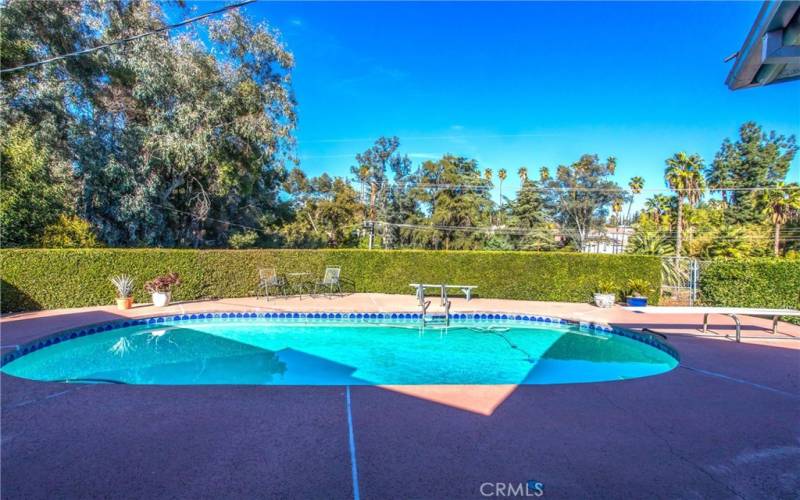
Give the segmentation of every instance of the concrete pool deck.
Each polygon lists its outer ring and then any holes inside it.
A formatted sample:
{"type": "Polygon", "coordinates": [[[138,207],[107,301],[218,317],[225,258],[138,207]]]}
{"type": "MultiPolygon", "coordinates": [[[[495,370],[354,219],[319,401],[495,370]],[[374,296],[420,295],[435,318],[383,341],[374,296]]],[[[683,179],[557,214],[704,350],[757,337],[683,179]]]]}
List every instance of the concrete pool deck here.
{"type": "MultiPolygon", "coordinates": [[[[586,304],[576,304],[455,298],[453,312],[479,311],[532,313],[662,332],[681,355],[681,365],[665,375],[617,382],[540,386],[464,386],[348,387],[70,385],[30,381],[2,375],[2,473],[0,484],[3,498],[103,497],[124,498],[307,498],[354,498],[354,484],[361,498],[480,498],[499,484],[542,482],[546,497],[796,498],[800,479],[800,327],[782,323],[778,335],[769,334],[770,321],[744,317],[742,344],[731,341],[735,326],[730,318],[711,316],[709,334],[699,333],[702,315],[668,316],[631,313],[616,307],[605,311],[586,304]]],[[[413,295],[356,294],[338,298],[232,299],[175,304],[167,308],[140,306],[128,311],[99,307],[6,315],[0,318],[0,338],[4,353],[18,345],[67,328],[128,317],[144,317],[181,312],[270,310],[360,312],[418,311],[413,295]]]]}

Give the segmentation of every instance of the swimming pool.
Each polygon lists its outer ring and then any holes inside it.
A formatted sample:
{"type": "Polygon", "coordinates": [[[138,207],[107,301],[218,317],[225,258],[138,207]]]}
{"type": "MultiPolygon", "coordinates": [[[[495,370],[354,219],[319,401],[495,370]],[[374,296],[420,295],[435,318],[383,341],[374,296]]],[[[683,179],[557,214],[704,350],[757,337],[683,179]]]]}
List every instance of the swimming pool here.
{"type": "Polygon", "coordinates": [[[677,366],[677,354],[671,347],[650,335],[596,325],[568,323],[557,318],[507,314],[455,314],[449,326],[435,325],[422,326],[418,314],[333,313],[208,313],[122,321],[70,330],[33,343],[4,356],[2,371],[9,375],[42,381],[171,385],[202,384],[313,385],[506,384],[553,384],[621,380],[665,373],[677,366]]]}

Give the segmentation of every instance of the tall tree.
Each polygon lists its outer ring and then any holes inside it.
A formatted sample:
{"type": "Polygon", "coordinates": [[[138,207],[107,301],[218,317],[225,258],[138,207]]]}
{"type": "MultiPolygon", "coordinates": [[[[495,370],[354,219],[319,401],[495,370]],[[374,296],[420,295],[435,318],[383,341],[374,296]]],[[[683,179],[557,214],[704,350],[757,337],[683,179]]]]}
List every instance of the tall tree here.
{"type": "Polygon", "coordinates": [[[774,233],[773,252],[776,257],[780,255],[780,240],[781,226],[787,223],[791,219],[800,216],[800,186],[796,183],[787,184],[779,183],[774,188],[763,192],[758,200],[762,212],[773,225],[774,229],[774,233]]]}
{"type": "Polygon", "coordinates": [[[774,131],[767,133],[763,132],[761,126],[753,122],[746,122],[740,127],[738,140],[732,142],[726,138],[712,163],[706,168],[705,173],[708,185],[711,190],[721,193],[722,197],[731,207],[725,214],[730,223],[755,223],[761,221],[757,201],[759,188],[776,186],[778,182],[784,182],[791,163],[798,150],[795,137],[779,135],[774,131]]]}
{"type": "Polygon", "coordinates": [[[36,245],[40,243],[45,228],[58,220],[60,215],[72,213],[76,192],[70,169],[51,157],[49,149],[38,142],[32,128],[20,122],[8,129],[8,134],[1,139],[0,158],[2,165],[0,169],[0,245],[7,246],[36,245]]]}
{"type": "Polygon", "coordinates": [[[555,236],[549,220],[549,215],[537,183],[526,176],[522,182],[519,190],[515,199],[510,201],[508,210],[509,218],[509,226],[515,231],[509,238],[515,249],[523,249],[543,250],[552,249],[555,245],[555,236]]]}
{"type": "Polygon", "coordinates": [[[488,188],[490,183],[482,177],[476,161],[462,157],[446,155],[436,162],[427,162],[420,171],[425,175],[431,172],[438,172],[438,177],[447,187],[438,190],[434,196],[430,218],[431,225],[438,228],[435,232],[429,234],[432,239],[431,244],[434,248],[442,247],[446,250],[453,249],[470,249],[479,248],[484,239],[480,229],[488,224],[492,205],[488,188]],[[477,185],[480,189],[470,188],[477,185]]]}
{"type": "Polygon", "coordinates": [[[574,242],[578,249],[582,249],[593,231],[602,232],[608,213],[608,208],[615,199],[627,200],[627,196],[619,185],[611,179],[614,162],[613,157],[604,162],[600,161],[597,155],[586,154],[569,166],[559,166],[554,177],[544,181],[543,186],[548,189],[545,195],[545,203],[554,216],[556,222],[561,226],[562,232],[574,242]]]}
{"type": "Polygon", "coordinates": [[[641,193],[644,186],[644,179],[639,176],[635,176],[630,179],[628,185],[631,195],[626,216],[627,224],[630,224],[630,215],[635,196],[641,193]]]}
{"type": "Polygon", "coordinates": [[[358,193],[344,179],[337,177],[333,178],[324,173],[320,177],[309,178],[300,170],[295,168],[290,173],[283,187],[293,197],[293,220],[279,229],[285,246],[307,248],[355,246],[357,242],[357,230],[362,222],[361,206],[358,200],[358,193]]]}
{"type": "Polygon", "coordinates": [[[541,182],[545,182],[549,180],[550,178],[550,174],[549,170],[546,166],[542,166],[539,171],[540,180],[541,182]]]}
{"type": "MultiPolygon", "coordinates": [[[[498,170],[499,188],[499,211],[502,216],[503,209],[503,200],[502,189],[503,183],[507,177],[507,173],[506,169],[502,168],[498,170]]],[[[502,222],[502,220],[498,222],[502,222]]]]}
{"type": "MultiPolygon", "coordinates": [[[[366,218],[370,221],[387,222],[394,222],[402,218],[402,206],[406,203],[401,198],[410,180],[411,161],[407,156],[399,154],[398,150],[400,143],[398,137],[380,137],[375,141],[374,145],[362,153],[356,155],[357,166],[350,167],[353,173],[365,179],[369,193],[366,218]],[[394,176],[394,184],[390,175],[394,176]]],[[[383,245],[392,249],[398,237],[398,230],[391,225],[383,224],[383,245]]]]}
{"type": "Polygon", "coordinates": [[[702,198],[705,182],[703,175],[703,159],[697,154],[688,155],[683,151],[666,160],[665,180],[669,188],[676,192],[678,204],[677,209],[675,255],[680,257],[682,244],[683,206],[684,199],[694,205],[702,198]]]}
{"type": "MultiPolygon", "coordinates": [[[[194,246],[225,243],[231,223],[256,226],[271,223],[282,207],[278,195],[292,149],[295,114],[290,79],[293,57],[266,25],[252,23],[238,11],[204,21],[207,31],[194,23],[180,31],[142,38],[122,45],[3,76],[4,85],[11,90],[4,102],[3,124],[24,118],[38,130],[53,131],[49,152],[74,168],[81,191],[75,210],[91,222],[105,242],[114,245],[194,246]]],[[[2,13],[21,23],[2,23],[3,44],[21,62],[92,46],[162,27],[169,21],[160,3],[152,0],[70,1],[48,3],[45,9],[35,2],[11,0],[2,13]]]]}
{"type": "Polygon", "coordinates": [[[656,194],[649,198],[645,202],[645,209],[655,223],[660,223],[664,218],[669,216],[672,210],[674,198],[660,194],[656,194]]]}

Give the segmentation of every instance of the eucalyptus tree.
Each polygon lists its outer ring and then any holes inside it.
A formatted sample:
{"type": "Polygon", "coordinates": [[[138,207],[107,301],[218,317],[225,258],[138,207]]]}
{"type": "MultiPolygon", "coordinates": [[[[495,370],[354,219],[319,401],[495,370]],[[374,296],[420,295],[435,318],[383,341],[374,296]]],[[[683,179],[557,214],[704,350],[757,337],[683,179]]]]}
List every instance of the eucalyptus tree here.
{"type": "Polygon", "coordinates": [[[602,231],[608,214],[608,208],[614,200],[627,200],[627,196],[621,187],[610,178],[615,164],[613,157],[604,162],[600,161],[597,155],[585,154],[577,161],[568,166],[562,165],[558,167],[555,176],[542,182],[546,191],[544,195],[545,204],[553,215],[554,219],[560,226],[563,233],[575,243],[581,250],[593,231],[602,231]]]}
{"type": "Polygon", "coordinates": [[[703,176],[703,159],[697,154],[688,155],[684,152],[679,152],[666,160],[665,179],[668,187],[676,192],[677,198],[677,213],[676,228],[675,255],[680,257],[682,244],[683,204],[685,198],[692,206],[701,200],[705,186],[705,180],[703,176]]]}
{"type": "MultiPolygon", "coordinates": [[[[381,222],[398,223],[403,217],[403,212],[409,209],[409,201],[406,197],[408,188],[413,182],[411,171],[411,160],[405,155],[401,155],[398,151],[400,143],[398,137],[379,137],[372,146],[363,152],[356,155],[357,165],[351,167],[351,171],[361,179],[368,187],[369,195],[366,210],[366,219],[372,222],[381,222]]],[[[399,238],[399,232],[396,227],[390,224],[383,224],[383,245],[390,248],[395,246],[399,238]]]]}
{"type": "MultiPolygon", "coordinates": [[[[40,242],[45,227],[58,221],[61,214],[72,216],[76,210],[75,202],[79,185],[72,168],[76,157],[70,138],[79,112],[90,109],[95,81],[100,74],[100,57],[94,54],[79,58],[72,58],[28,69],[4,73],[0,77],[2,92],[0,111],[0,167],[0,224],[2,245],[34,245],[40,242]]],[[[101,5],[96,1],[65,0],[46,4],[25,0],[6,0],[0,8],[0,67],[12,68],[41,59],[92,46],[94,42],[95,10],[101,5]]]]}
{"type": "Polygon", "coordinates": [[[391,181],[387,175],[389,163],[399,146],[399,139],[395,137],[380,137],[375,141],[374,145],[363,152],[356,155],[357,165],[351,167],[351,171],[367,185],[369,192],[366,218],[374,221],[385,204],[385,198],[391,181]]]}
{"type": "Polygon", "coordinates": [[[778,183],[775,188],[762,192],[757,201],[761,208],[761,212],[772,224],[774,228],[773,245],[773,252],[776,257],[780,255],[780,239],[781,227],[792,219],[800,217],[800,186],[796,183],[786,184],[778,183]]]}
{"type": "Polygon", "coordinates": [[[278,232],[282,239],[282,246],[307,248],[356,246],[357,242],[357,230],[363,222],[357,191],[344,179],[323,174],[317,177],[309,178],[302,170],[295,168],[289,173],[283,187],[291,197],[293,208],[290,221],[279,228],[278,232]]]}
{"type": "MultiPolygon", "coordinates": [[[[22,115],[40,132],[54,131],[49,151],[73,168],[80,191],[75,209],[92,223],[103,240],[112,245],[202,245],[223,243],[232,223],[257,227],[273,223],[280,210],[279,187],[291,158],[295,117],[290,79],[293,57],[267,25],[252,23],[238,11],[231,11],[219,18],[113,47],[4,76],[4,85],[12,90],[5,99],[4,124],[22,115]],[[42,120],[43,109],[49,117],[42,120]]],[[[10,0],[4,11],[16,24],[3,24],[4,47],[17,47],[7,53],[23,62],[108,42],[163,26],[169,21],[160,3],[153,1],[78,1],[52,2],[38,13],[36,3],[10,0]]]]}
{"type": "Polygon", "coordinates": [[[712,192],[719,192],[730,207],[725,213],[730,223],[761,223],[757,200],[761,188],[774,186],[785,181],[789,168],[798,150],[795,136],[784,136],[772,131],[766,134],[759,125],[754,122],[746,122],[739,128],[739,136],[735,142],[725,138],[713,161],[705,170],[708,185],[712,192]]]}

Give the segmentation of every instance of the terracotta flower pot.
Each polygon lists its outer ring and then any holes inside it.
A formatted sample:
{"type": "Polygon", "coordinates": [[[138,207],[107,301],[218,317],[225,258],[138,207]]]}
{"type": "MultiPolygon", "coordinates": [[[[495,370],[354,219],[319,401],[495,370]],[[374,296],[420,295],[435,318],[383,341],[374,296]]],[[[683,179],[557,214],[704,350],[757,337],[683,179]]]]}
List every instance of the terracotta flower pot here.
{"type": "Polygon", "coordinates": [[[116,302],[118,309],[122,310],[126,310],[131,308],[132,306],[132,301],[133,301],[132,297],[126,297],[124,298],[118,298],[117,297],[116,302]]]}

